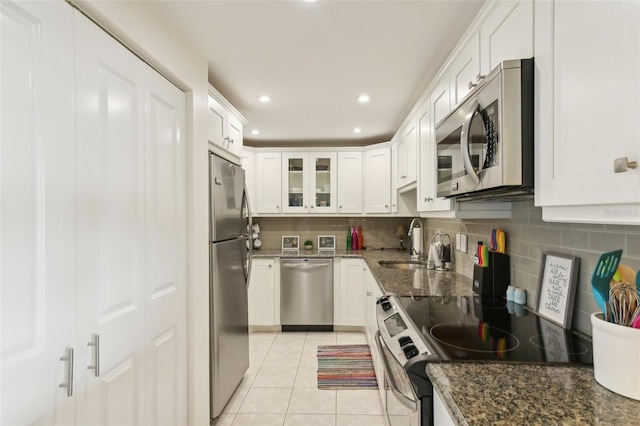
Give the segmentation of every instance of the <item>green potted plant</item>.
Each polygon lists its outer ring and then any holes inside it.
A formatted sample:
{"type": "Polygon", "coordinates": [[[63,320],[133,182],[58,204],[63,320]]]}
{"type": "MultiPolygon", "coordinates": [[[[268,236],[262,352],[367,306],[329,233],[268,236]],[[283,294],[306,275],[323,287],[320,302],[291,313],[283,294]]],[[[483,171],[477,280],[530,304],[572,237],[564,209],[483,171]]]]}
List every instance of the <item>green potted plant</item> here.
{"type": "Polygon", "coordinates": [[[307,240],[304,242],[304,246],[306,250],[312,250],[313,248],[313,242],[311,240],[307,240]]]}

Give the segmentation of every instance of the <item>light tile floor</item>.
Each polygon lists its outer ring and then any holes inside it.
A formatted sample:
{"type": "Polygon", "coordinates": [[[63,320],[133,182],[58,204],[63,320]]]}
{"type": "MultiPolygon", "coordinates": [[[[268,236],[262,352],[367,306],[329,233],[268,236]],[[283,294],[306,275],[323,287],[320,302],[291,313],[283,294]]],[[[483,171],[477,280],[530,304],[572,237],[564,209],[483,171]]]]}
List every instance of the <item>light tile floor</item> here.
{"type": "Polygon", "coordinates": [[[243,380],[215,424],[217,426],[238,425],[283,426],[349,426],[354,425],[383,426],[382,405],[377,390],[318,390],[317,385],[317,346],[322,345],[347,344],[366,344],[365,333],[350,332],[268,333],[250,333],[250,366],[243,380]]]}

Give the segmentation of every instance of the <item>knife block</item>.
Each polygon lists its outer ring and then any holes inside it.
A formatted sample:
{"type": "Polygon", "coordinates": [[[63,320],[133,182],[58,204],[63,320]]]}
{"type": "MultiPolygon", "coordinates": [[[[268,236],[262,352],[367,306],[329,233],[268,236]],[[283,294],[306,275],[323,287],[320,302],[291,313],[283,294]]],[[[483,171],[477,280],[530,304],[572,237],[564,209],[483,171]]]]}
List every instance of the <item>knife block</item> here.
{"type": "Polygon", "coordinates": [[[489,252],[489,267],[482,267],[478,265],[474,265],[473,283],[473,291],[480,296],[490,298],[497,298],[504,297],[507,288],[510,284],[510,266],[509,257],[507,254],[495,252],[489,252]]]}

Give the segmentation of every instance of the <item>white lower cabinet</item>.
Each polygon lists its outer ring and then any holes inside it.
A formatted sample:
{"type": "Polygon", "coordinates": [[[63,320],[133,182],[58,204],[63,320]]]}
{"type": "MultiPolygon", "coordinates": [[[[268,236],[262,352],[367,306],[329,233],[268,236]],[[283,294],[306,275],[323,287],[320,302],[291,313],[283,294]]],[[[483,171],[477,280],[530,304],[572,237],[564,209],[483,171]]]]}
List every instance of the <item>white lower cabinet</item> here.
{"type": "Polygon", "coordinates": [[[443,400],[438,391],[434,388],[433,395],[434,423],[432,424],[439,426],[454,426],[456,423],[449,413],[449,412],[443,400]]]}
{"type": "Polygon", "coordinates": [[[334,258],[334,325],[341,326],[364,326],[365,316],[365,297],[363,267],[363,260],[358,258],[334,258]]]}
{"type": "Polygon", "coordinates": [[[365,331],[368,344],[370,348],[379,391],[381,399],[384,403],[385,399],[384,384],[385,384],[384,373],[384,367],[382,363],[381,355],[378,350],[378,347],[375,341],[376,335],[378,328],[376,314],[376,302],[383,294],[377,281],[363,259],[362,264],[366,291],[365,296],[365,331]]]}
{"type": "Polygon", "coordinates": [[[3,111],[1,211],[2,327],[2,424],[187,424],[186,187],[185,95],[65,2],[4,2],[2,9],[2,38],[12,39],[11,49],[4,51],[2,103],[14,106],[3,111]],[[13,90],[5,90],[5,77],[11,79],[13,90]]]}
{"type": "Polygon", "coordinates": [[[268,327],[280,325],[280,321],[279,264],[279,259],[276,258],[252,259],[250,282],[248,291],[249,305],[249,326],[266,326],[268,327]]]}

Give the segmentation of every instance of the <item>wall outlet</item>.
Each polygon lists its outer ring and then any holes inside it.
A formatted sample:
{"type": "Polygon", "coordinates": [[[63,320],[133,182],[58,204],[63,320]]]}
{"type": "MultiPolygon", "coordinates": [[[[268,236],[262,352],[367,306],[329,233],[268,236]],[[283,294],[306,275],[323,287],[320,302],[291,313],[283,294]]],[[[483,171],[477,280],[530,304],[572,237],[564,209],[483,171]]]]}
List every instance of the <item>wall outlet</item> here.
{"type": "Polygon", "coordinates": [[[467,247],[468,239],[466,234],[457,234],[460,235],[460,245],[458,246],[460,251],[463,253],[467,253],[467,247]]]}

